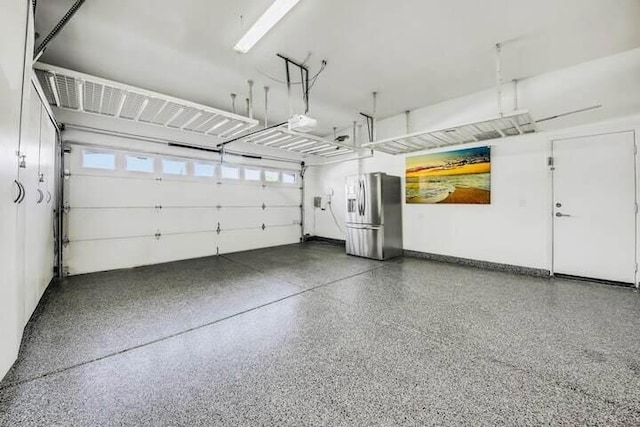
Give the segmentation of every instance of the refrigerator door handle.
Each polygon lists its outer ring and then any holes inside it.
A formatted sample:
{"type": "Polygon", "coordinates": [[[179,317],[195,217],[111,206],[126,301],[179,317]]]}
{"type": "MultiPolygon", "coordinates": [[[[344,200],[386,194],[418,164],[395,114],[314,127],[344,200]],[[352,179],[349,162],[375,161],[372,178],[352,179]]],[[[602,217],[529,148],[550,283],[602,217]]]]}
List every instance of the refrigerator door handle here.
{"type": "Polygon", "coordinates": [[[347,227],[348,229],[361,230],[379,230],[383,229],[383,225],[366,225],[352,224],[348,224],[347,227]]]}
{"type": "Polygon", "coordinates": [[[361,217],[362,215],[362,189],[363,191],[362,180],[360,179],[359,178],[358,183],[359,185],[357,198],[358,206],[358,213],[361,217]]]}
{"type": "Polygon", "coordinates": [[[362,181],[362,216],[365,216],[367,212],[367,187],[363,179],[362,181]]]}

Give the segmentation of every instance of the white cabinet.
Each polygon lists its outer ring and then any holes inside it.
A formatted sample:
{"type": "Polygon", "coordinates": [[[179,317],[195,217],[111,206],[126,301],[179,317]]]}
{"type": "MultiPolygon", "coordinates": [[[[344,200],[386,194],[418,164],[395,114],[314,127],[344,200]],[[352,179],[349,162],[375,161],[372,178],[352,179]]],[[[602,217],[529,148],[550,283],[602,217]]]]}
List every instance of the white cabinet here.
{"type": "Polygon", "coordinates": [[[21,287],[24,305],[23,322],[26,323],[36,307],[46,287],[52,279],[54,258],[53,222],[54,218],[53,212],[55,199],[53,195],[54,172],[53,168],[56,139],[55,130],[34,87],[30,86],[30,95],[28,105],[23,113],[21,144],[20,149],[25,156],[24,167],[20,167],[20,181],[25,188],[26,196],[18,211],[19,234],[18,238],[22,251],[23,283],[21,287]]]}
{"type": "Polygon", "coordinates": [[[32,85],[33,25],[33,15],[30,1],[10,1],[3,5],[0,17],[0,236],[0,270],[2,274],[0,281],[0,380],[16,359],[24,327],[52,276],[54,259],[53,210],[56,202],[54,194],[56,139],[55,127],[44,110],[38,94],[32,85]]]}
{"type": "Polygon", "coordinates": [[[16,357],[22,332],[23,304],[19,297],[18,276],[18,260],[16,255],[17,233],[16,227],[17,213],[17,205],[13,202],[17,194],[16,180],[18,167],[16,153],[19,148],[20,122],[21,105],[24,77],[25,39],[25,29],[30,1],[12,1],[3,3],[0,19],[0,68],[0,118],[0,237],[0,270],[2,274],[0,281],[0,377],[4,376],[16,357]]]}

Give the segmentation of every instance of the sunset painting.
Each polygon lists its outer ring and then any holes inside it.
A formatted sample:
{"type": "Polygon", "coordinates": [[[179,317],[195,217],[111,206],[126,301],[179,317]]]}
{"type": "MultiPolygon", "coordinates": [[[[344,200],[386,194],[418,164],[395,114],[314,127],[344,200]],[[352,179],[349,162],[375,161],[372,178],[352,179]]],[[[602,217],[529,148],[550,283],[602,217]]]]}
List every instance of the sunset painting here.
{"type": "Polygon", "coordinates": [[[491,170],[490,147],[472,148],[406,158],[406,202],[413,204],[490,204],[490,178],[491,170]]]}

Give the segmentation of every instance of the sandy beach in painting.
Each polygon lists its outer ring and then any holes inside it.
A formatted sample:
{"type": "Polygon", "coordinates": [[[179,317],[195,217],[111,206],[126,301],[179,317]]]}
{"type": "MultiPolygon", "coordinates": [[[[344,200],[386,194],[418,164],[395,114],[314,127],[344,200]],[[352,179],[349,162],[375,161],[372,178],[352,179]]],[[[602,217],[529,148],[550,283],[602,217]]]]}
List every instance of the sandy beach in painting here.
{"type": "Polygon", "coordinates": [[[475,148],[415,157],[407,159],[406,180],[406,202],[430,204],[436,203],[447,204],[490,204],[490,174],[491,168],[489,147],[479,147],[475,148]]]}

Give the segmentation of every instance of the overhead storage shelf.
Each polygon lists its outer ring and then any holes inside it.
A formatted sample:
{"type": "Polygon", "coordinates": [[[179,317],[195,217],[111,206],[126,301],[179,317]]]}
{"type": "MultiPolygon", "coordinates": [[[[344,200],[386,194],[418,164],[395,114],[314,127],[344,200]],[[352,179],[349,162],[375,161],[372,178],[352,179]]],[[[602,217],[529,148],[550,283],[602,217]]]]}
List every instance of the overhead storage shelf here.
{"type": "Polygon", "coordinates": [[[306,156],[337,157],[354,153],[354,147],[321,138],[316,136],[289,130],[286,125],[257,132],[252,132],[245,137],[241,136],[259,124],[257,120],[172,97],[47,64],[35,63],[36,74],[42,86],[49,103],[57,108],[165,127],[182,131],[214,136],[224,139],[234,139],[284,151],[298,153],[306,156]]]}
{"type": "Polygon", "coordinates": [[[362,148],[370,148],[390,154],[400,154],[442,147],[496,139],[536,132],[536,125],[530,114],[526,111],[516,111],[493,119],[452,127],[440,130],[418,132],[364,144],[362,148]]]}
{"type": "Polygon", "coordinates": [[[258,121],[253,119],[150,91],[53,66],[35,63],[36,74],[43,88],[49,104],[58,108],[165,127],[183,131],[225,138],[237,136],[257,125],[258,121]]]}
{"type": "Polygon", "coordinates": [[[275,128],[266,129],[262,132],[254,134],[243,139],[244,141],[265,147],[273,148],[302,154],[303,156],[314,155],[327,158],[338,157],[354,153],[356,151],[354,147],[312,135],[289,130],[286,124],[275,128]]]}

